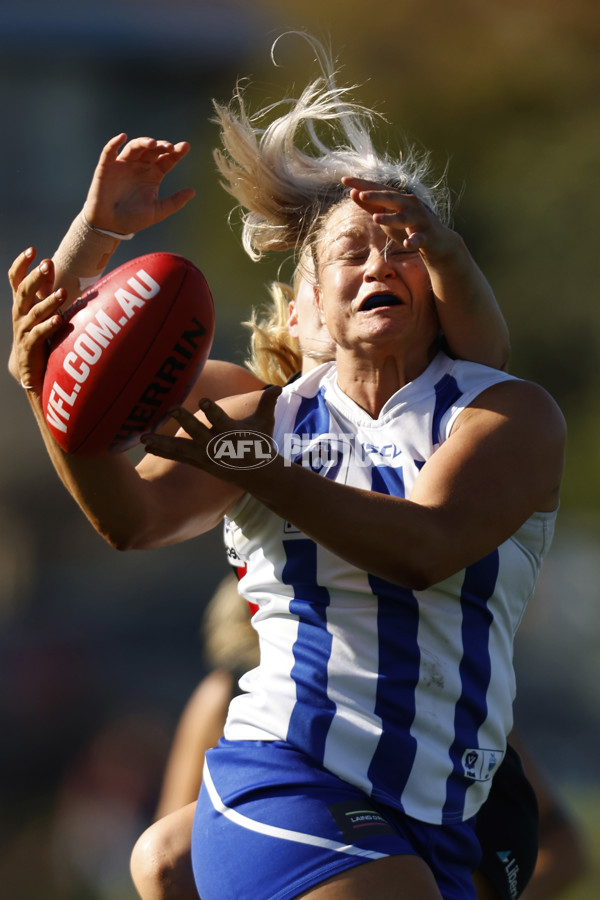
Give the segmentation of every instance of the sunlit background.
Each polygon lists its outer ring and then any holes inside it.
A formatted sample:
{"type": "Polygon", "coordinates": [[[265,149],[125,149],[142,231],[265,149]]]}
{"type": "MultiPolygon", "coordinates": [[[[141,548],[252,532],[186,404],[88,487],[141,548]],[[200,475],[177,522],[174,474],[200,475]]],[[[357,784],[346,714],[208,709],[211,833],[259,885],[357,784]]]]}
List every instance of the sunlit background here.
{"type": "MultiPolygon", "coordinates": [[[[165,191],[192,184],[198,195],[180,215],[122,245],[113,263],[154,250],[182,252],[203,269],[217,302],[215,357],[243,362],[247,336],[240,324],[277,272],[280,259],[254,265],[243,255],[238,234],[227,222],[230,201],[218,184],[211,155],[218,133],[211,121],[211,98],[227,101],[238,77],[252,76],[257,106],[317,73],[307,44],[288,37],[279,44],[277,69],[270,64],[269,49],[278,33],[299,27],[330,40],[343,66],[341,81],[359,84],[359,99],[378,108],[391,123],[381,136],[393,146],[401,134],[428,147],[440,172],[447,166],[456,201],[455,223],[494,287],[512,332],[511,372],[540,382],[557,398],[568,420],[570,439],[558,535],[517,640],[517,724],[527,744],[585,834],[592,863],[590,874],[566,895],[573,900],[596,900],[600,893],[600,415],[600,226],[600,8],[596,0],[397,0],[372,4],[352,0],[60,0],[2,0],[0,11],[0,111],[4,128],[0,149],[0,261],[3,272],[28,244],[50,256],[81,205],[101,146],[116,132],[192,142],[192,152],[166,183],[165,191]]],[[[5,372],[2,383],[0,506],[0,895],[15,900],[133,900],[127,860],[136,837],[152,819],[161,775],[177,717],[204,670],[199,629],[202,608],[227,569],[219,533],[159,552],[117,555],[93,532],[53,474],[22,391],[5,372]]],[[[10,294],[5,280],[1,345],[6,360],[10,345],[10,294]]]]}

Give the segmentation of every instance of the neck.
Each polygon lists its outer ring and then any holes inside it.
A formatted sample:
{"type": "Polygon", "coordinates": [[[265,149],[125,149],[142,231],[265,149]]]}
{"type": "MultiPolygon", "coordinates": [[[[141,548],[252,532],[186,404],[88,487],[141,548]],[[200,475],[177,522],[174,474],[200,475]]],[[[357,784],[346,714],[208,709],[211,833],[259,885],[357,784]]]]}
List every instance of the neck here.
{"type": "Polygon", "coordinates": [[[401,355],[391,353],[384,355],[375,361],[368,355],[364,357],[354,352],[345,352],[338,348],[337,356],[337,382],[342,391],[373,418],[377,418],[387,400],[401,388],[415,379],[426,369],[437,353],[439,348],[437,342],[424,351],[401,355]]]}

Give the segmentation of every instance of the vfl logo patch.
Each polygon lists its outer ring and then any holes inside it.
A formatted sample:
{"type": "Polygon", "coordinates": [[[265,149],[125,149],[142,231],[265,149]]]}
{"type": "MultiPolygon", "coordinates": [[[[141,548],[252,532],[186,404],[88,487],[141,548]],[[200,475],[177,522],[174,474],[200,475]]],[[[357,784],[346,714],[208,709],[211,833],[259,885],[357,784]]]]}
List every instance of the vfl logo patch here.
{"type": "Polygon", "coordinates": [[[328,807],[331,814],[339,828],[344,840],[348,843],[355,843],[371,836],[389,835],[397,833],[381,814],[373,808],[365,807],[357,808],[356,804],[348,802],[341,802],[328,807]]]}
{"type": "Polygon", "coordinates": [[[498,750],[475,748],[470,748],[464,751],[462,758],[463,772],[466,777],[476,781],[486,782],[490,780],[502,759],[503,755],[502,751],[498,750]]]}

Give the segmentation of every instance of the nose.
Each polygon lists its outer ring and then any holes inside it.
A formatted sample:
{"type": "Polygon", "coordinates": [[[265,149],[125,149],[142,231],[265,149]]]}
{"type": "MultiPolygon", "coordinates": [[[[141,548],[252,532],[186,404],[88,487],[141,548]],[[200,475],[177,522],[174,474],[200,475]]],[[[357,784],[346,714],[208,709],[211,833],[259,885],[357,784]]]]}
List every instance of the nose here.
{"type": "Polygon", "coordinates": [[[393,277],[396,273],[392,263],[388,259],[385,251],[380,251],[374,248],[369,257],[365,270],[364,277],[367,282],[379,281],[393,277]]]}

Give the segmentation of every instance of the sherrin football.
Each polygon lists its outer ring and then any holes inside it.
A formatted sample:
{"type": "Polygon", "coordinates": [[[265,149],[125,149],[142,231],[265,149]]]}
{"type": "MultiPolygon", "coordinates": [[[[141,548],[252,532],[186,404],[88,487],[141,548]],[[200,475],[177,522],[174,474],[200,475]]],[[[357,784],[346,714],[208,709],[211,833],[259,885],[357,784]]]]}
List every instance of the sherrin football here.
{"type": "Polygon", "coordinates": [[[133,259],[110,272],[88,289],[64,314],[65,325],[52,339],[43,388],[43,406],[46,422],[59,445],[67,452],[90,456],[124,451],[137,444],[142,434],[157,429],[168,416],[168,410],[183,401],[197,378],[209,354],[214,332],[214,307],[209,287],[201,271],[183,256],[166,252],[157,252],[133,259]]]}

